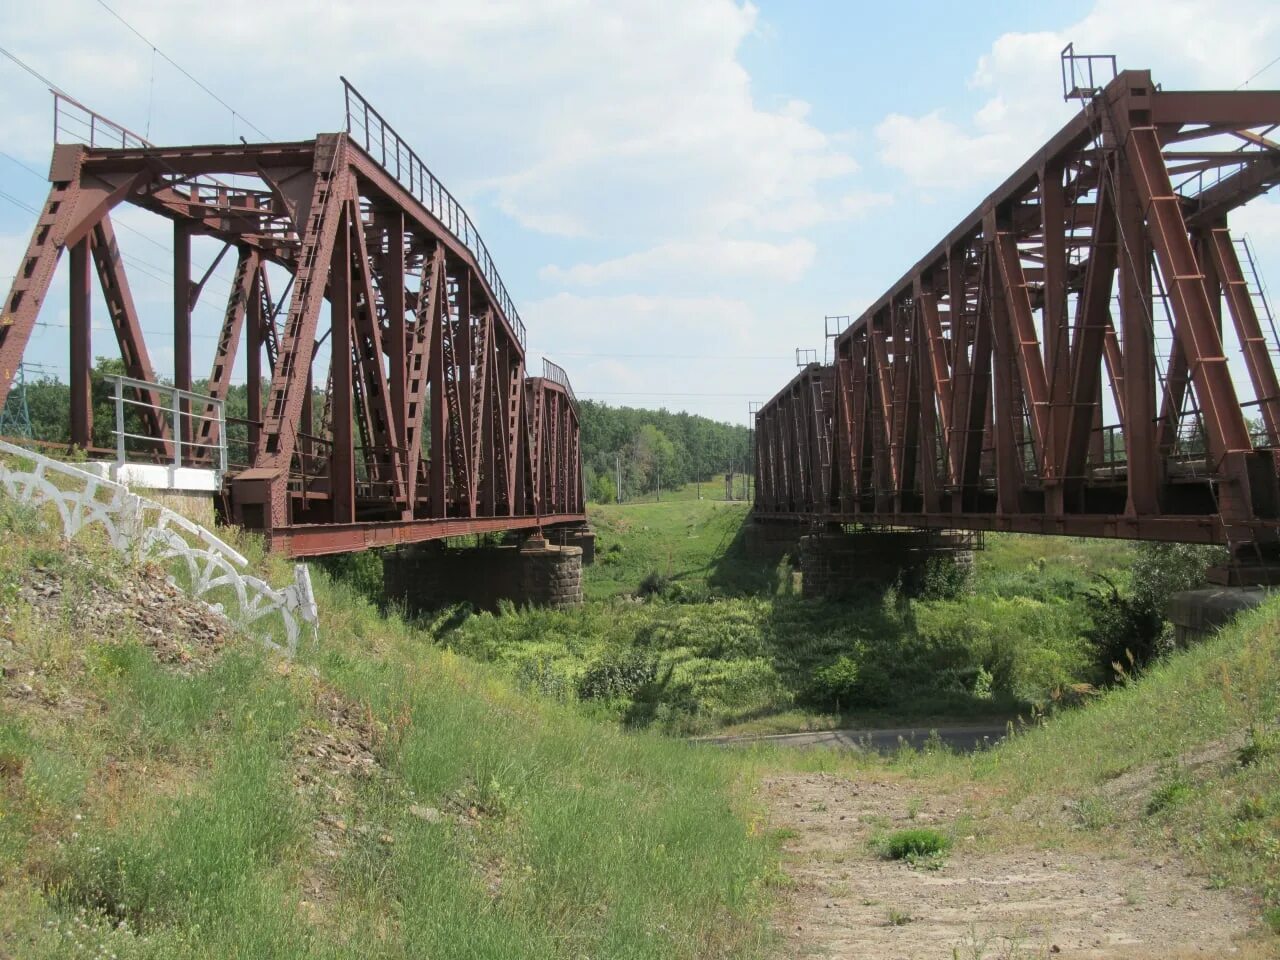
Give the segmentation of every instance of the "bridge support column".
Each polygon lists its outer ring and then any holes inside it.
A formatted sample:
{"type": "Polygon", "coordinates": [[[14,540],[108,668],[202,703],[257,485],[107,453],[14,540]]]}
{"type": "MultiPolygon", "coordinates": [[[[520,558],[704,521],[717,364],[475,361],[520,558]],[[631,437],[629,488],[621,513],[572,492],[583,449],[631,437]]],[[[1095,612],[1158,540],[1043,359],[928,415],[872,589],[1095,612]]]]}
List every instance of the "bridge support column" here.
{"type": "Polygon", "coordinates": [[[929,561],[941,557],[952,558],[958,565],[971,566],[973,559],[973,551],[981,547],[980,535],[959,531],[896,530],[892,531],[828,532],[803,536],[799,542],[799,566],[802,576],[802,593],[805,598],[842,599],[863,591],[882,590],[900,579],[909,590],[922,583],[929,561]]]}
{"type": "Polygon", "coordinates": [[[581,549],[581,565],[590,565],[594,563],[596,540],[596,536],[587,523],[581,523],[546,529],[546,537],[552,543],[561,547],[575,547],[581,549]]]}
{"type": "Polygon", "coordinates": [[[384,594],[389,602],[403,603],[409,613],[419,613],[466,601],[481,609],[495,610],[503,599],[518,605],[561,607],[575,606],[582,602],[581,570],[583,551],[579,546],[557,546],[540,537],[529,537],[522,544],[458,548],[437,541],[398,548],[384,556],[384,594]]]}
{"type": "Polygon", "coordinates": [[[1258,606],[1270,596],[1273,588],[1253,586],[1249,587],[1213,587],[1184,591],[1173,595],[1165,612],[1174,629],[1175,644],[1181,648],[1210,637],[1239,614],[1258,606]]]}
{"type": "Polygon", "coordinates": [[[799,542],[807,528],[795,523],[772,523],[750,520],[742,527],[746,551],[749,556],[767,559],[780,559],[785,554],[796,554],[799,542]]]}

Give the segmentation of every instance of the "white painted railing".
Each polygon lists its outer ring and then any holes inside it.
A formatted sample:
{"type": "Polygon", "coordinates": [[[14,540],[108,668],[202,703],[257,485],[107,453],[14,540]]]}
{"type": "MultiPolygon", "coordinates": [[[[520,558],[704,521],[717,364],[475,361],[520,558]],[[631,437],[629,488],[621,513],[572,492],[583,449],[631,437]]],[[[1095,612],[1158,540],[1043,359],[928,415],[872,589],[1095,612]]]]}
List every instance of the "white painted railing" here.
{"type": "Polygon", "coordinates": [[[318,626],[318,613],[306,565],[296,564],[294,584],[279,590],[245,571],[248,560],[206,528],[161,505],[131,493],[126,486],[0,440],[0,488],[20,502],[37,506],[53,504],[61,518],[64,535],[69,539],[90,526],[100,525],[114,549],[137,558],[185,568],[188,581],[184,586],[193,595],[270,648],[291,657],[296,653],[301,624],[309,624],[314,635],[318,626]],[[284,634],[283,644],[270,632],[254,632],[250,627],[278,615],[284,634]],[[55,483],[53,477],[61,478],[67,489],[55,483]],[[34,465],[32,470],[24,469],[23,460],[34,465]]]}

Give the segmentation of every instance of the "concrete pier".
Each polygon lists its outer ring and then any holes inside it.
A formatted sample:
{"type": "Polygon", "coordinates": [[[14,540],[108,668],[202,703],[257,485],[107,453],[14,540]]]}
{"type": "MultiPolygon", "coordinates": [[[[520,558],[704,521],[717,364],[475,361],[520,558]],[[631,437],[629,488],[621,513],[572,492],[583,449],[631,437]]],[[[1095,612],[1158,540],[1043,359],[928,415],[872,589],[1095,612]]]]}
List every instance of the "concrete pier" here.
{"type": "Polygon", "coordinates": [[[384,559],[384,594],[389,601],[403,603],[410,613],[421,612],[467,601],[480,609],[495,610],[503,599],[518,605],[558,607],[578,606],[582,601],[582,546],[558,546],[541,537],[529,537],[519,544],[458,548],[435,542],[404,547],[388,553],[384,559]]]}
{"type": "Polygon", "coordinates": [[[909,586],[917,584],[922,580],[930,560],[941,557],[948,558],[961,565],[972,565],[974,547],[981,543],[973,534],[949,531],[915,530],[871,530],[852,532],[843,531],[812,533],[799,539],[798,565],[802,575],[802,594],[807,598],[839,599],[869,590],[881,590],[898,580],[909,586]]]}

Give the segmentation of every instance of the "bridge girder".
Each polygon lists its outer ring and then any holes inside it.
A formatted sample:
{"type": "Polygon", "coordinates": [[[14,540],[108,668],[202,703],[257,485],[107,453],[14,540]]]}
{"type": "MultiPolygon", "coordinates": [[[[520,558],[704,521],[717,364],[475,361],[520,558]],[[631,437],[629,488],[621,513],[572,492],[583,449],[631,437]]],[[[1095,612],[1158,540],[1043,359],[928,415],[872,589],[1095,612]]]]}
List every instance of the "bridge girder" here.
{"type": "Polygon", "coordinates": [[[1280,180],[1280,146],[1268,137],[1280,121],[1280,92],[1194,93],[1160,91],[1147,71],[1122,71],[1034,155],[836,338],[833,365],[807,367],[756,413],[757,515],[762,518],[1066,534],[1212,543],[1273,554],[1280,535],[1280,382],[1227,223],[1229,213],[1280,180]],[[1223,348],[1224,294],[1263,430],[1252,432],[1223,348]],[[831,383],[819,416],[809,415],[815,383],[831,383]],[[1167,317],[1168,359],[1158,334],[1167,317]]]}
{"type": "MultiPolygon", "coordinates": [[[[205,283],[191,281],[190,237],[211,236],[235,252],[236,274],[221,326],[208,387],[211,397],[225,397],[242,339],[248,341],[247,371],[270,381],[264,398],[257,381],[249,385],[248,462],[233,465],[225,477],[224,501],[230,520],[266,533],[275,547],[297,553],[341,552],[378,545],[585,520],[576,403],[565,371],[549,363],[539,377],[527,371],[523,326],[481,239],[465,212],[373,109],[348,87],[348,131],[292,143],[156,147],[94,115],[96,127],[124,145],[57,144],[52,157],[50,194],[6,300],[0,332],[0,407],[30,338],[62,253],[71,251],[72,443],[91,446],[89,310],[92,254],[130,378],[155,380],[110,221],[110,210],[127,201],[174,223],[174,343],[177,388],[191,389],[192,312],[205,283]],[[283,268],[290,276],[288,304],[271,301],[267,263],[283,268]],[[319,421],[312,412],[319,386],[326,387],[319,421]]],[[[201,466],[217,436],[217,423],[184,408],[177,437],[152,415],[146,424],[160,453],[179,443],[182,463],[201,466]]]]}

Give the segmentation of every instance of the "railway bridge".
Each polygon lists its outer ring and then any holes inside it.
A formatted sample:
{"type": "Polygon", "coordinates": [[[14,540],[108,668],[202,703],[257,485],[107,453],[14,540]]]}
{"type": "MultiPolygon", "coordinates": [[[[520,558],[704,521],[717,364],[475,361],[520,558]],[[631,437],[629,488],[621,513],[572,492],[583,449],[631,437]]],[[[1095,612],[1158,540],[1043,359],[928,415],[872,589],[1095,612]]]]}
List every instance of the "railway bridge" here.
{"type": "Polygon", "coordinates": [[[1203,92],[1163,90],[1147,70],[1116,71],[1114,58],[1079,56],[1069,47],[1063,54],[1064,96],[1080,100],[1082,109],[851,323],[840,317],[830,362],[808,364],[755,414],[756,519],[759,523],[1041,533],[1226,545],[1234,562],[1213,574],[1222,583],[1274,583],[1280,575],[1280,382],[1275,371],[1276,331],[1248,245],[1231,231],[1231,213],[1280,182],[1280,91],[1203,92]]]}
{"type": "Polygon", "coordinates": [[[0,408],[38,325],[59,261],[67,254],[69,283],[70,438],[73,445],[93,453],[92,305],[105,304],[127,377],[117,380],[117,449],[99,452],[149,458],[180,471],[211,468],[224,517],[266,535],[272,548],[297,556],[337,553],[479,533],[579,529],[585,526],[577,405],[567,374],[550,361],[534,376],[525,354],[525,327],[486,246],[464,209],[380,114],[345,80],[345,129],[298,142],[157,146],[55,92],[55,142],[49,175],[50,191],[4,304],[0,334],[0,408]],[[158,383],[111,215],[126,202],[171,222],[174,382],[158,383]],[[206,393],[192,394],[193,312],[215,267],[228,255],[235,274],[222,316],[206,393]],[[238,423],[225,417],[223,408],[242,349],[249,411],[238,423]],[[202,277],[193,274],[192,238],[214,238],[222,250],[202,277]],[[228,461],[225,442],[233,430],[238,441],[228,461]]]}

